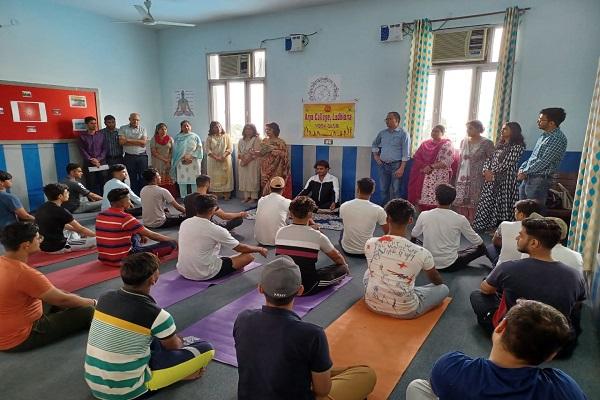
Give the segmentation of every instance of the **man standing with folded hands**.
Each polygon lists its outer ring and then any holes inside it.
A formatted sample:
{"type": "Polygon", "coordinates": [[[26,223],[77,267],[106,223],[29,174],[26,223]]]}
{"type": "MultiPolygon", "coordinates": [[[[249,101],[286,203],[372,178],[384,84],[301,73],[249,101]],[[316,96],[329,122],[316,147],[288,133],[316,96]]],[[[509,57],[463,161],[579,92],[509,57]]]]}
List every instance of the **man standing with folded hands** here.
{"type": "Polygon", "coordinates": [[[299,268],[289,256],[282,256],[264,265],[258,291],[265,296],[266,304],[262,309],[246,310],[239,314],[234,325],[233,333],[239,368],[238,399],[243,400],[307,399],[356,400],[365,399],[373,390],[376,380],[375,372],[369,366],[354,366],[343,368],[333,368],[326,335],[321,327],[301,320],[293,310],[294,298],[303,293],[302,279],[299,268]]]}

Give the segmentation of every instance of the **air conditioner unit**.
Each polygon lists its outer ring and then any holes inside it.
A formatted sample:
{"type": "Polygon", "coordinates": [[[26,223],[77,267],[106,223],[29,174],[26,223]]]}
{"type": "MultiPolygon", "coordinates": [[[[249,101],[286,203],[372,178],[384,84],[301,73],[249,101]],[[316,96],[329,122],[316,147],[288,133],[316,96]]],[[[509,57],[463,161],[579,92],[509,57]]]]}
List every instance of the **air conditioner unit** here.
{"type": "Polygon", "coordinates": [[[475,62],[483,61],[486,59],[488,34],[489,28],[475,28],[455,30],[446,30],[434,32],[432,64],[475,62]]]}
{"type": "Polygon", "coordinates": [[[250,67],[251,53],[241,53],[237,54],[227,54],[219,56],[219,79],[238,78],[245,78],[250,77],[251,70],[250,67]]]}

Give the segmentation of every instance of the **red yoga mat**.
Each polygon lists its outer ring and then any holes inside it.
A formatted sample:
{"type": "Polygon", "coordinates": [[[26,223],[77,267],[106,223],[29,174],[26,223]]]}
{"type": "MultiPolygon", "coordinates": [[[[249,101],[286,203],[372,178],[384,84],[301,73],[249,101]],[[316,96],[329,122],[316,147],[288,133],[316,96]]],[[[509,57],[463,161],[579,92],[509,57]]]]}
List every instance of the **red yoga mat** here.
{"type": "Polygon", "coordinates": [[[97,250],[94,246],[93,248],[59,254],[51,254],[39,251],[30,255],[28,261],[28,265],[34,268],[37,268],[61,262],[72,259],[77,258],[96,253],[97,250]]]}
{"type": "MultiPolygon", "coordinates": [[[[120,276],[120,268],[106,265],[97,260],[94,260],[89,262],[50,273],[46,275],[52,284],[58,288],[65,291],[70,292],[91,286],[97,283],[103,282],[120,276]]],[[[161,262],[166,262],[177,258],[178,253],[175,251],[165,257],[161,258],[161,262]]]]}

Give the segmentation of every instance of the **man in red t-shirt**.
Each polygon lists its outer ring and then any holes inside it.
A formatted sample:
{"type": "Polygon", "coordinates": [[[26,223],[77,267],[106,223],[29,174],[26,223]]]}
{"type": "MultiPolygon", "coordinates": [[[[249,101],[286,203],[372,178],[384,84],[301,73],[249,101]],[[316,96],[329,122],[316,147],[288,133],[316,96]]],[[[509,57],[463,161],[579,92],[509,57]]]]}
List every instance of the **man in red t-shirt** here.
{"type": "Polygon", "coordinates": [[[28,350],[48,344],[61,339],[72,333],[89,328],[94,311],[95,300],[64,292],[54,287],[44,275],[26,264],[29,255],[40,250],[40,243],[44,238],[39,235],[37,226],[33,224],[18,222],[6,226],[0,237],[0,241],[7,251],[0,258],[0,327],[0,351],[21,351],[28,350]]]}
{"type": "Polygon", "coordinates": [[[119,267],[126,256],[133,253],[150,252],[160,257],[170,254],[177,246],[177,240],[145,228],[143,224],[130,214],[124,211],[132,206],[129,197],[129,189],[123,188],[115,188],[108,193],[107,198],[111,205],[109,208],[99,213],[96,219],[96,240],[98,251],[98,258],[102,263],[112,266],[119,267]],[[148,239],[158,242],[150,245],[143,245],[148,239]]]}

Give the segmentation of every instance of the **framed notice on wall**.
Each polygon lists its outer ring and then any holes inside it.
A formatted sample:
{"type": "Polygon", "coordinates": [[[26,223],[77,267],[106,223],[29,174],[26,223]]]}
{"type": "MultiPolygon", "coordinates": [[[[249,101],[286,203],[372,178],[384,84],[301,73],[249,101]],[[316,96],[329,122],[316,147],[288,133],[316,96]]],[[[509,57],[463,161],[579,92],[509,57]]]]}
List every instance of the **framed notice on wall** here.
{"type": "Polygon", "coordinates": [[[50,141],[73,139],[79,135],[83,119],[88,116],[93,116],[98,119],[99,112],[98,105],[98,89],[81,88],[14,82],[0,81],[0,141],[50,141]]]}

